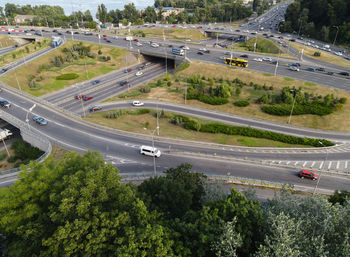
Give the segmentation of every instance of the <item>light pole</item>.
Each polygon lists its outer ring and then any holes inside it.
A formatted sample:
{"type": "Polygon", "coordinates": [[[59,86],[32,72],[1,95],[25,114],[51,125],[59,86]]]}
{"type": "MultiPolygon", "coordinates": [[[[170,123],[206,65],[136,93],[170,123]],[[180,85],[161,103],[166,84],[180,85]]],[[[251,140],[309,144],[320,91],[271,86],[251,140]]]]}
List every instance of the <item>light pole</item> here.
{"type": "MultiPolygon", "coordinates": [[[[313,196],[314,196],[317,190],[320,180],[322,172],[322,169],[325,167],[328,156],[328,150],[326,147],[326,155],[325,160],[323,164],[321,171],[320,169],[319,177],[318,177],[316,185],[313,192],[313,196]]],[[[324,147],[326,146],[320,141],[317,142],[320,144],[324,147]]]]}
{"type": "Polygon", "coordinates": [[[86,114],[84,106],[83,99],[81,92],[80,86],[78,83],[77,85],[79,93],[80,101],[82,106],[83,114],[84,116],[82,117],[86,117],[86,114]]]}
{"type": "Polygon", "coordinates": [[[26,120],[25,120],[27,124],[29,130],[30,130],[29,121],[28,117],[30,112],[34,111],[33,110],[36,106],[36,104],[33,105],[33,106],[28,109],[26,116],[26,120]]]}
{"type": "Polygon", "coordinates": [[[184,94],[185,98],[185,105],[186,105],[187,91],[187,85],[185,88],[185,96],[184,94]]]}
{"type": "MultiPolygon", "coordinates": [[[[152,148],[153,152],[155,148],[154,145],[154,136],[155,132],[160,128],[158,127],[157,127],[151,132],[152,136],[152,148]]],[[[157,173],[156,172],[156,166],[155,159],[155,155],[153,155],[153,163],[154,171],[154,175],[155,177],[157,173]]],[[[147,130],[147,128],[144,128],[144,130],[147,130]]]]}
{"type": "Polygon", "coordinates": [[[296,97],[296,95],[297,91],[295,90],[290,90],[290,93],[293,93],[293,102],[291,112],[287,123],[290,124],[293,111],[295,103],[296,97]]]}
{"type": "Polygon", "coordinates": [[[165,47],[163,47],[165,54],[165,65],[166,77],[168,75],[167,68],[167,52],[165,44],[165,40],[164,29],[163,30],[163,46],[165,47]]]}
{"type": "Polygon", "coordinates": [[[333,43],[333,47],[334,46],[336,41],[339,30],[339,26],[332,26],[335,27],[337,30],[333,43]]]}

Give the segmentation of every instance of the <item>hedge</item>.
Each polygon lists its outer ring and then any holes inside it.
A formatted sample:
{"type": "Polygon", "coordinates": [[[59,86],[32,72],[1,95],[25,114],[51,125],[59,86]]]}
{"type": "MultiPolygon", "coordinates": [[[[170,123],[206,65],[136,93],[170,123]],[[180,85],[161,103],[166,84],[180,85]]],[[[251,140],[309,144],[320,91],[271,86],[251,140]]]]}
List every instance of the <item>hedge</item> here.
{"type": "Polygon", "coordinates": [[[245,100],[237,100],[239,101],[235,101],[233,104],[238,107],[245,107],[249,105],[250,104],[249,101],[245,100]]]}
{"type": "Polygon", "coordinates": [[[334,144],[333,142],[323,139],[303,138],[274,132],[255,129],[250,127],[246,127],[232,126],[220,123],[215,122],[206,124],[203,124],[195,120],[192,120],[188,117],[181,115],[174,115],[169,121],[175,125],[179,125],[183,124],[185,129],[192,130],[209,133],[220,133],[228,135],[240,135],[249,137],[262,138],[273,140],[290,144],[308,145],[316,147],[333,146],[334,144]],[[322,141],[322,144],[318,143],[322,141]]]}
{"type": "Polygon", "coordinates": [[[64,74],[61,75],[57,76],[56,75],[56,80],[70,80],[75,79],[79,77],[79,75],[75,73],[68,73],[64,74]]]}
{"type": "MultiPolygon", "coordinates": [[[[322,116],[330,114],[335,110],[331,107],[327,107],[319,104],[308,104],[302,105],[296,104],[294,107],[293,111],[293,115],[313,114],[316,115],[322,116]]],[[[292,105],[282,104],[284,105],[266,105],[261,107],[261,110],[266,113],[273,115],[283,116],[287,116],[290,115],[292,105]]]]}
{"type": "Polygon", "coordinates": [[[213,105],[222,105],[227,103],[230,101],[226,98],[220,97],[215,97],[207,96],[199,94],[188,94],[187,96],[187,100],[191,100],[193,99],[198,100],[205,103],[213,105]]]}

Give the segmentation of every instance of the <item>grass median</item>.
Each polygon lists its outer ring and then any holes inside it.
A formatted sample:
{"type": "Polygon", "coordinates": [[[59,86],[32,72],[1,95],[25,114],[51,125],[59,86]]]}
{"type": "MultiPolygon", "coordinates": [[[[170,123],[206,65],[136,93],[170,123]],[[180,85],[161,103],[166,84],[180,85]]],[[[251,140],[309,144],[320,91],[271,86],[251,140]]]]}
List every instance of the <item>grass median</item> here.
{"type": "MultiPolygon", "coordinates": [[[[182,126],[172,124],[169,120],[172,115],[171,113],[166,113],[164,117],[159,117],[160,136],[201,142],[205,142],[228,145],[255,147],[310,147],[310,146],[290,144],[267,139],[236,135],[228,135],[220,133],[215,134],[195,131],[186,129],[182,126]]],[[[114,114],[112,112],[118,112],[118,110],[114,110],[91,114],[86,117],[86,120],[100,125],[131,132],[146,134],[150,134],[151,131],[155,129],[157,125],[156,112],[154,110],[147,113],[140,112],[134,109],[124,110],[125,114],[121,115],[117,118],[106,118],[106,115],[114,114]]],[[[190,118],[204,124],[210,123],[211,121],[192,117],[190,118]]]]}
{"type": "MultiPolygon", "coordinates": [[[[140,87],[129,92],[129,94],[122,97],[116,96],[107,101],[115,101],[129,99],[143,99],[164,101],[184,104],[184,95],[185,89],[188,85],[185,80],[195,74],[199,74],[207,79],[212,78],[228,79],[232,80],[237,78],[246,83],[257,83],[260,85],[265,85],[268,91],[260,89],[254,89],[254,87],[244,87],[239,95],[233,93],[227,104],[219,105],[212,105],[201,102],[197,100],[187,100],[186,103],[188,105],[229,113],[283,123],[287,123],[289,117],[270,115],[261,111],[261,105],[254,102],[267,92],[276,93],[282,90],[282,88],[288,86],[292,88],[300,89],[310,94],[326,96],[325,95],[330,94],[337,98],[344,97],[350,99],[350,93],[331,88],[297,80],[293,80],[278,76],[265,76],[264,74],[240,68],[232,68],[227,66],[207,63],[192,62],[188,68],[169,76],[170,81],[164,82],[161,86],[157,86],[157,81],[166,77],[158,78],[140,87]],[[245,107],[237,107],[232,103],[240,100],[249,100],[250,104],[245,107]],[[149,91],[142,89],[148,87],[149,91]],[[169,87],[168,82],[171,82],[169,87]]],[[[348,101],[347,103],[343,104],[343,108],[329,115],[321,116],[308,114],[304,115],[293,115],[291,122],[292,125],[328,130],[350,131],[349,123],[350,109],[350,105],[348,101]]]]}
{"type": "Polygon", "coordinates": [[[17,42],[8,36],[2,35],[0,35],[0,49],[3,48],[9,47],[14,45],[19,43],[17,43],[17,42]]]}
{"type": "Polygon", "coordinates": [[[108,46],[89,43],[80,43],[84,47],[78,51],[72,51],[72,49],[81,42],[69,40],[64,46],[42,56],[31,62],[25,64],[15,70],[9,72],[1,79],[4,83],[17,88],[19,83],[22,90],[35,96],[39,96],[62,89],[69,86],[110,72],[135,63],[137,62],[136,57],[124,49],[108,46]],[[65,74],[76,74],[76,78],[68,80],[59,80],[59,76],[65,74]],[[85,49],[89,49],[89,57],[80,53],[82,51],[88,51],[85,49]],[[17,75],[18,82],[14,79],[17,75]]]}

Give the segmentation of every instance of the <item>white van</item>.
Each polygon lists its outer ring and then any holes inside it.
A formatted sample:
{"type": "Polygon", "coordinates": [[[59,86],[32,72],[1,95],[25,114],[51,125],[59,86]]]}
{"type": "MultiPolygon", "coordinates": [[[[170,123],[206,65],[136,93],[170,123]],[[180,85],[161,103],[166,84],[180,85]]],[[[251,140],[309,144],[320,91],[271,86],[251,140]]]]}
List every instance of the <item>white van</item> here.
{"type": "Polygon", "coordinates": [[[161,153],[157,148],[154,148],[150,146],[144,146],[144,145],[140,147],[140,153],[144,155],[152,156],[156,157],[160,157],[161,153]]]}

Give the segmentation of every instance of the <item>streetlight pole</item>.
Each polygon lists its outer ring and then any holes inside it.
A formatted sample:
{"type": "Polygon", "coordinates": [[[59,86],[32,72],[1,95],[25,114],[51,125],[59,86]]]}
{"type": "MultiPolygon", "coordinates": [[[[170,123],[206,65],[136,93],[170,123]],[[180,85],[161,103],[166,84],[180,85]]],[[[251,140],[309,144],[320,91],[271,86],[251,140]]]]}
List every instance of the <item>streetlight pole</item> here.
{"type": "Polygon", "coordinates": [[[295,103],[296,97],[296,95],[297,91],[295,90],[290,90],[291,93],[293,93],[293,99],[294,97],[293,102],[291,112],[287,123],[290,124],[293,111],[295,103]]]}
{"type": "Polygon", "coordinates": [[[335,27],[337,30],[333,43],[333,47],[334,46],[336,41],[339,30],[339,26],[332,26],[335,27]]]}
{"type": "Polygon", "coordinates": [[[36,106],[36,104],[35,104],[30,108],[28,110],[26,116],[26,120],[25,120],[27,124],[29,130],[30,130],[29,121],[28,117],[30,112],[34,111],[33,110],[36,106]]]}
{"type": "MultiPolygon", "coordinates": [[[[157,127],[151,132],[152,136],[152,148],[153,152],[155,148],[154,145],[154,136],[155,132],[160,128],[157,127]]],[[[155,177],[157,173],[156,172],[156,168],[155,155],[153,155],[153,163],[154,175],[155,177]]],[[[144,128],[144,130],[147,130],[147,128],[144,128]]]]}
{"type": "MultiPolygon", "coordinates": [[[[313,192],[313,196],[314,196],[317,190],[320,180],[322,172],[322,169],[325,167],[327,159],[328,159],[328,150],[326,147],[326,155],[325,160],[323,164],[321,171],[320,169],[319,177],[318,177],[316,185],[313,192]]],[[[326,146],[320,141],[317,142],[320,144],[324,147],[326,146]]]]}
{"type": "Polygon", "coordinates": [[[166,77],[168,75],[167,66],[167,53],[165,44],[165,40],[164,29],[163,30],[163,47],[165,54],[165,63],[166,77]]]}
{"type": "Polygon", "coordinates": [[[84,116],[82,117],[86,117],[86,114],[84,106],[83,99],[81,92],[80,86],[81,85],[77,84],[78,89],[80,98],[81,105],[82,105],[83,114],[84,116]]]}
{"type": "Polygon", "coordinates": [[[7,147],[3,137],[2,136],[2,141],[3,143],[8,156],[9,158],[10,156],[10,154],[7,147]]]}

